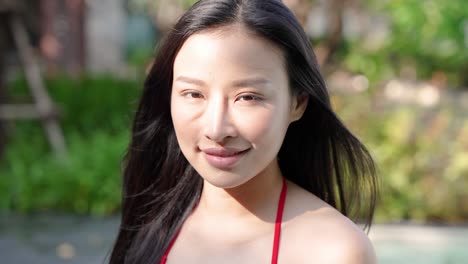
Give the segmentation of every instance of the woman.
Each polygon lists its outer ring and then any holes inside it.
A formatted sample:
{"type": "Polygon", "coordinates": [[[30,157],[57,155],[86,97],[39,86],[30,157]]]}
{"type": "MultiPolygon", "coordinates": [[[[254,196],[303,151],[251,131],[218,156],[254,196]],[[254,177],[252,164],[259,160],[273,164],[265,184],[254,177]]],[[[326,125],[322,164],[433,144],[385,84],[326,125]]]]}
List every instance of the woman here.
{"type": "Polygon", "coordinates": [[[122,221],[119,234],[111,255],[110,263],[365,263],[375,263],[375,255],[368,238],[348,217],[365,221],[368,227],[372,221],[376,192],[375,175],[373,161],[364,147],[342,124],[332,110],[328,94],[308,39],[292,13],[279,0],[201,0],[184,14],[162,44],[148,77],[134,122],[132,138],[126,158],[124,177],[122,221]]]}

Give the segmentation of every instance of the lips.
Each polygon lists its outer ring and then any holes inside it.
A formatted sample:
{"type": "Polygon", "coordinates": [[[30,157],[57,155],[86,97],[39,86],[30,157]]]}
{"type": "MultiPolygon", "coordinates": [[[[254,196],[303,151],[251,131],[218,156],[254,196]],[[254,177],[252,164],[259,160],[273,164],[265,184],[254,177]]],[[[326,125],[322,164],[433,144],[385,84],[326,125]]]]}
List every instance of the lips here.
{"type": "Polygon", "coordinates": [[[235,166],[238,161],[251,149],[249,148],[245,149],[229,148],[206,148],[201,150],[207,162],[212,166],[216,168],[224,170],[229,169],[235,166]]]}

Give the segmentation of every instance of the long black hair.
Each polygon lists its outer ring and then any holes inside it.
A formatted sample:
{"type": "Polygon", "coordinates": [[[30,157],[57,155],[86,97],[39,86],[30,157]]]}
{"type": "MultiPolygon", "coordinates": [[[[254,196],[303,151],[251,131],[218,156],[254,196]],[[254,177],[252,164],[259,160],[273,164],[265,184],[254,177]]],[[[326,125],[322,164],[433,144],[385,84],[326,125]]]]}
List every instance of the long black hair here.
{"type": "Polygon", "coordinates": [[[144,89],[133,124],[131,141],[124,162],[122,213],[120,230],[111,255],[110,263],[155,263],[159,261],[170,241],[187,216],[194,204],[199,200],[203,184],[202,179],[184,157],[177,142],[170,112],[170,101],[174,60],[185,40],[195,33],[237,23],[281,48],[285,57],[287,71],[292,92],[297,95],[308,95],[309,101],[302,118],[289,126],[282,146],[278,154],[279,166],[285,177],[324,200],[350,218],[363,221],[368,227],[372,221],[376,200],[376,176],[373,160],[364,146],[343,124],[332,110],[328,93],[309,41],[301,26],[288,8],[280,0],[201,0],[192,6],[179,20],[162,43],[144,85],[144,89]]]}

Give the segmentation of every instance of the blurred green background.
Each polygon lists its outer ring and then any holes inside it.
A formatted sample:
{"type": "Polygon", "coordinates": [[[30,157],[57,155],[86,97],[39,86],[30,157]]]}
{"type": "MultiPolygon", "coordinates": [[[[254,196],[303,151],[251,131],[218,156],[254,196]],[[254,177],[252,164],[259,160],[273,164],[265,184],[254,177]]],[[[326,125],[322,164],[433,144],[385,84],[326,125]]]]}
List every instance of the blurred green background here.
{"type": "MultiPolygon", "coordinates": [[[[310,37],[328,82],[335,108],[342,119],[370,149],[378,164],[381,190],[381,197],[377,210],[377,222],[383,223],[405,221],[429,223],[467,223],[468,216],[468,2],[464,0],[414,0],[294,1],[285,1],[297,14],[310,37]]],[[[60,124],[67,144],[67,155],[61,158],[55,156],[39,120],[2,120],[3,141],[0,165],[0,211],[6,213],[58,212],[102,216],[119,213],[121,189],[121,161],[128,143],[130,126],[147,68],[154,54],[154,47],[182,11],[195,1],[156,1],[132,0],[111,8],[101,1],[89,1],[80,18],[84,29],[76,39],[84,41],[83,47],[68,52],[60,37],[62,32],[46,31],[29,26],[30,35],[43,71],[44,82],[51,97],[60,110],[60,124]],[[75,52],[84,61],[76,67],[68,67],[67,61],[76,61],[75,52]],[[100,20],[98,11],[107,10],[106,21],[100,20]]],[[[8,46],[2,50],[5,63],[1,71],[3,103],[30,102],[32,97],[20,63],[9,57],[15,57],[14,48],[8,46]]],[[[38,19],[56,23],[53,11],[48,16],[38,15],[38,19]]]]}

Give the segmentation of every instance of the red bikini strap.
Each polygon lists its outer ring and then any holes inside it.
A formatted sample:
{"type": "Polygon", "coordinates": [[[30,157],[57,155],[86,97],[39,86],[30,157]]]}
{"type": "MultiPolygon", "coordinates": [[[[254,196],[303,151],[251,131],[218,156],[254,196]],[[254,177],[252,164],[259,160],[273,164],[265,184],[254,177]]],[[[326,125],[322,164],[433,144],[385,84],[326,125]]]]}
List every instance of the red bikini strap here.
{"type": "Polygon", "coordinates": [[[276,221],[275,222],[275,228],[274,239],[271,264],[276,264],[278,259],[280,237],[281,231],[282,215],[283,217],[284,206],[286,197],[287,187],[285,179],[283,177],[283,183],[281,192],[278,205],[276,221]]]}
{"type": "Polygon", "coordinates": [[[165,264],[167,262],[167,258],[169,253],[177,238],[181,230],[181,228],[179,228],[179,229],[172,239],[172,240],[168,246],[162,258],[161,259],[159,264],[165,264]]]}

